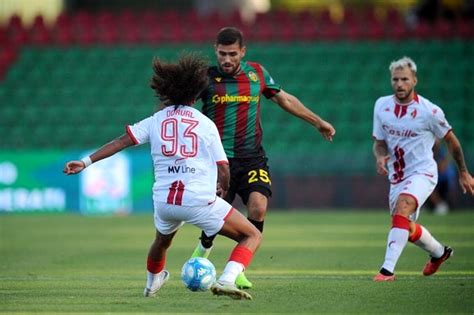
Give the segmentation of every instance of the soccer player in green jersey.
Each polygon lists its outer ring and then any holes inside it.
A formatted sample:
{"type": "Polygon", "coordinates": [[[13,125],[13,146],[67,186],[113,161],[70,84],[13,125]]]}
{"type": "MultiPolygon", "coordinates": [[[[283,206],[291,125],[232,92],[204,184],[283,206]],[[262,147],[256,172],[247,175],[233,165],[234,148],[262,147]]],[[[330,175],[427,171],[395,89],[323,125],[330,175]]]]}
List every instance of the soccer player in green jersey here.
{"type": "MultiPolygon", "coordinates": [[[[230,166],[231,176],[230,188],[225,199],[231,204],[235,198],[236,194],[240,196],[247,209],[249,221],[257,227],[259,231],[263,232],[264,220],[269,198],[272,194],[271,187],[271,178],[264,149],[262,145],[262,130],[260,120],[260,102],[262,95],[271,100],[289,113],[309,123],[328,141],[332,141],[335,131],[334,127],[303,105],[299,99],[281,89],[280,85],[275,82],[265,68],[259,64],[254,62],[243,61],[246,52],[242,32],[238,29],[231,27],[226,27],[219,31],[215,44],[215,51],[217,59],[217,66],[209,67],[209,84],[200,96],[203,102],[202,112],[216,123],[230,166]]],[[[191,257],[208,257],[216,235],[206,235],[203,231],[199,243],[191,257]]],[[[240,288],[251,288],[252,284],[242,272],[237,278],[236,285],[240,288]]]]}

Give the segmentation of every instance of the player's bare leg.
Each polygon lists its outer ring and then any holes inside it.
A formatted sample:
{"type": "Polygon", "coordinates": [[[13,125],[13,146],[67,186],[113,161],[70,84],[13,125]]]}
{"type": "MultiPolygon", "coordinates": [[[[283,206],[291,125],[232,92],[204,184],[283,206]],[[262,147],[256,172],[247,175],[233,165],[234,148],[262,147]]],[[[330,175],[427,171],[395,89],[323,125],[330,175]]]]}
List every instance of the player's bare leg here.
{"type": "MultiPolygon", "coordinates": [[[[260,193],[255,191],[250,193],[248,203],[247,201],[248,219],[261,233],[263,233],[264,221],[265,216],[268,203],[267,197],[260,193]]],[[[236,284],[238,288],[243,289],[247,289],[252,288],[253,284],[247,279],[244,272],[241,272],[236,279],[236,284]]]]}
{"type": "Polygon", "coordinates": [[[169,278],[169,272],[164,269],[166,261],[166,252],[169,247],[176,232],[168,235],[164,235],[157,231],[154,241],[150,247],[147,260],[147,281],[146,286],[144,292],[144,297],[150,297],[155,295],[163,285],[169,278]]]}

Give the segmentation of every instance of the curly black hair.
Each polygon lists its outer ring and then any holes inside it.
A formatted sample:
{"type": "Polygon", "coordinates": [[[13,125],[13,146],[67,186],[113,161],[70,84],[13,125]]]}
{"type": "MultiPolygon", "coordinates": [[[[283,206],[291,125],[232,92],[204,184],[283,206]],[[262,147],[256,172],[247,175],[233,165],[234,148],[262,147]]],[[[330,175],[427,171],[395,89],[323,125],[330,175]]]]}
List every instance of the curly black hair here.
{"type": "Polygon", "coordinates": [[[154,74],[151,80],[150,87],[154,90],[157,97],[168,106],[173,105],[176,107],[179,105],[189,105],[193,104],[200,92],[205,89],[208,84],[208,73],[209,64],[207,58],[197,53],[182,53],[177,63],[170,63],[162,61],[158,58],[154,58],[153,63],[153,68],[154,74]]]}

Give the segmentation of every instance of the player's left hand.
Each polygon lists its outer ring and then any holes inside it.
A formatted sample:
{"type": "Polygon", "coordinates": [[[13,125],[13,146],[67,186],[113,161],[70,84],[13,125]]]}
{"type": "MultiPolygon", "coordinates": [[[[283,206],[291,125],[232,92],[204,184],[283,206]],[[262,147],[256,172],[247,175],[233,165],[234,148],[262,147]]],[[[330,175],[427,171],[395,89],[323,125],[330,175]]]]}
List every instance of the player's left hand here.
{"type": "Polygon", "coordinates": [[[222,198],[224,198],[226,194],[226,192],[222,187],[218,181],[216,188],[216,195],[222,198]]]}
{"type": "Polygon", "coordinates": [[[76,161],[73,161],[67,162],[64,168],[63,173],[68,174],[66,175],[76,174],[82,171],[85,167],[84,162],[75,160],[76,161]]]}
{"type": "Polygon", "coordinates": [[[335,128],[329,123],[323,120],[322,120],[319,125],[318,128],[319,131],[323,137],[324,138],[327,140],[332,142],[334,136],[336,132],[335,128]]]}
{"type": "Polygon", "coordinates": [[[469,193],[470,195],[474,195],[474,180],[470,174],[466,171],[462,172],[460,172],[459,177],[459,182],[462,190],[464,194],[469,193]]]}

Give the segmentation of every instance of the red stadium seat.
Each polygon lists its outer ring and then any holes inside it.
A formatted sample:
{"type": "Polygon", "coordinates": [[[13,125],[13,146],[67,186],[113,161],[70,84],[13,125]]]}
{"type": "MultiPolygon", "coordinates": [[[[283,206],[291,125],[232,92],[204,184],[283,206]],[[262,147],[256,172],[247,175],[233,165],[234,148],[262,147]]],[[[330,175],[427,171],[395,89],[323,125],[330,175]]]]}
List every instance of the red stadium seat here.
{"type": "Polygon", "coordinates": [[[398,25],[403,24],[405,23],[404,19],[401,14],[397,9],[392,7],[387,10],[386,20],[386,24],[389,25],[398,25]]]}
{"type": "Polygon", "coordinates": [[[300,26],[299,30],[300,34],[299,33],[299,38],[304,41],[312,41],[317,39],[318,35],[317,26],[315,21],[307,21],[309,22],[305,22],[300,26]]]}
{"type": "Polygon", "coordinates": [[[7,26],[6,33],[8,41],[11,45],[17,46],[21,46],[27,42],[28,42],[28,33],[26,29],[25,29],[23,25],[20,17],[16,15],[14,15],[10,18],[8,26],[7,24],[7,26]]]}
{"type": "Polygon", "coordinates": [[[83,27],[85,28],[80,28],[75,31],[74,37],[76,42],[82,45],[91,45],[96,43],[96,39],[94,35],[94,31],[92,28],[88,27],[83,27]]]}
{"type": "Polygon", "coordinates": [[[14,62],[17,56],[17,51],[15,47],[11,45],[4,45],[0,51],[0,78],[2,79],[10,65],[14,62]]]}
{"type": "Polygon", "coordinates": [[[418,39],[423,40],[425,40],[430,38],[434,35],[433,34],[432,30],[433,26],[426,22],[422,21],[415,26],[415,28],[413,31],[413,36],[418,39]]]}
{"type": "Polygon", "coordinates": [[[0,47],[3,47],[8,41],[6,30],[7,29],[0,28],[0,47]]]}
{"type": "Polygon", "coordinates": [[[342,32],[345,39],[352,40],[357,40],[363,38],[364,38],[364,27],[362,24],[358,23],[351,22],[347,24],[346,25],[346,21],[342,26],[342,32]]]}
{"type": "Polygon", "coordinates": [[[325,25],[334,23],[333,22],[330,13],[328,9],[323,9],[320,13],[318,17],[317,16],[317,20],[320,25],[325,25]]]}
{"type": "Polygon", "coordinates": [[[312,41],[317,39],[328,40],[338,40],[342,39],[355,40],[361,39],[380,40],[386,38],[401,40],[406,38],[429,39],[472,38],[474,34],[474,26],[471,21],[462,20],[450,21],[442,20],[432,24],[421,23],[412,29],[408,28],[402,15],[398,10],[391,8],[387,12],[384,20],[377,16],[374,9],[346,9],[342,25],[332,21],[329,9],[324,9],[317,15],[307,11],[295,14],[280,10],[257,15],[254,24],[245,24],[237,10],[225,16],[214,12],[206,16],[200,16],[196,10],[180,12],[176,10],[135,12],[131,10],[113,11],[101,11],[97,13],[82,11],[72,14],[61,14],[52,28],[46,26],[42,17],[38,16],[30,29],[25,29],[19,16],[11,17],[6,27],[0,30],[0,43],[18,47],[27,43],[35,45],[46,45],[52,43],[63,45],[79,44],[84,45],[100,44],[111,45],[123,43],[148,43],[165,42],[176,43],[184,41],[195,42],[213,41],[217,30],[222,27],[231,25],[243,29],[246,39],[258,41],[312,41]]]}
{"type": "Polygon", "coordinates": [[[37,16],[36,16],[33,24],[30,30],[29,39],[32,44],[39,45],[45,45],[50,43],[52,39],[50,30],[46,28],[43,17],[41,15],[37,16]]]}
{"type": "Polygon", "coordinates": [[[319,37],[324,40],[335,40],[340,39],[342,34],[340,29],[338,25],[331,23],[325,25],[321,25],[319,29],[319,37]]]}
{"type": "Polygon", "coordinates": [[[130,24],[132,23],[128,24],[122,25],[122,28],[120,36],[120,41],[127,43],[131,43],[132,44],[142,42],[141,29],[139,25],[137,24],[130,24]]]}
{"type": "Polygon", "coordinates": [[[463,19],[462,19],[455,22],[454,27],[455,31],[454,32],[456,37],[467,39],[473,39],[474,37],[474,24],[471,20],[463,19]]]}
{"type": "Polygon", "coordinates": [[[385,34],[384,27],[381,22],[371,22],[366,25],[366,31],[365,29],[366,38],[372,40],[381,40],[384,38],[385,34]]]}
{"type": "Polygon", "coordinates": [[[385,33],[388,38],[398,40],[402,40],[407,38],[409,33],[408,29],[404,23],[400,23],[394,22],[396,23],[390,23],[392,22],[388,21],[387,22],[385,33]]]}
{"type": "Polygon", "coordinates": [[[433,35],[437,38],[444,39],[448,39],[452,37],[453,37],[454,29],[453,24],[448,21],[444,20],[440,20],[435,23],[435,24],[433,29],[434,33],[433,35]]]}

